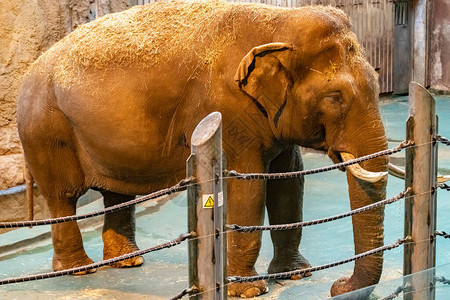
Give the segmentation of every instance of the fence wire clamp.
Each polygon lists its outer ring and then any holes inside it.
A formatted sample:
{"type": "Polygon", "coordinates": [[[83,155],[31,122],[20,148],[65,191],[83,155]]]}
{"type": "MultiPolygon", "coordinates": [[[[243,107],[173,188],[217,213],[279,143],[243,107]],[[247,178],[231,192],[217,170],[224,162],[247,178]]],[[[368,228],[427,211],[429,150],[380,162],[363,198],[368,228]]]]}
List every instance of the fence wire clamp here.
{"type": "Polygon", "coordinates": [[[185,233],[180,235],[176,240],[179,240],[177,241],[181,242],[189,238],[192,238],[196,236],[196,233],[194,232],[188,232],[190,233],[185,233]]]}
{"type": "Polygon", "coordinates": [[[226,278],[226,282],[227,284],[236,282],[240,282],[238,278],[239,277],[234,276],[230,276],[226,278]]]}
{"type": "Polygon", "coordinates": [[[409,235],[405,237],[404,240],[405,243],[409,243],[413,242],[413,240],[411,236],[409,235]]]}
{"type": "Polygon", "coordinates": [[[237,171],[235,170],[224,170],[223,173],[224,176],[227,177],[239,177],[239,175],[237,171]]]}
{"type": "Polygon", "coordinates": [[[438,135],[437,138],[438,141],[448,146],[450,146],[450,140],[445,137],[438,135]]]}
{"type": "Polygon", "coordinates": [[[412,187],[410,186],[408,187],[407,187],[405,191],[399,193],[398,197],[400,198],[404,198],[408,193],[412,191],[412,187]]]}
{"type": "Polygon", "coordinates": [[[404,141],[402,142],[396,147],[393,149],[403,150],[401,149],[408,148],[414,146],[415,146],[415,145],[414,141],[408,140],[409,141],[404,141]]]}
{"type": "Polygon", "coordinates": [[[178,186],[183,187],[196,182],[196,180],[195,176],[191,176],[188,178],[186,178],[182,180],[178,183],[178,186]]]}
{"type": "Polygon", "coordinates": [[[440,183],[439,182],[438,187],[445,190],[450,191],[450,186],[444,183],[440,183]]]}
{"type": "Polygon", "coordinates": [[[240,228],[240,226],[236,224],[231,224],[233,225],[226,225],[226,228],[230,230],[239,230],[240,228]]]}
{"type": "Polygon", "coordinates": [[[194,285],[192,287],[188,288],[187,288],[181,292],[177,295],[172,298],[169,299],[172,300],[176,300],[180,299],[184,296],[187,295],[191,295],[195,294],[199,292],[198,288],[194,285]]]}
{"type": "Polygon", "coordinates": [[[438,188],[438,187],[437,183],[436,185],[432,186],[430,192],[431,195],[434,195],[436,192],[438,188]]]}

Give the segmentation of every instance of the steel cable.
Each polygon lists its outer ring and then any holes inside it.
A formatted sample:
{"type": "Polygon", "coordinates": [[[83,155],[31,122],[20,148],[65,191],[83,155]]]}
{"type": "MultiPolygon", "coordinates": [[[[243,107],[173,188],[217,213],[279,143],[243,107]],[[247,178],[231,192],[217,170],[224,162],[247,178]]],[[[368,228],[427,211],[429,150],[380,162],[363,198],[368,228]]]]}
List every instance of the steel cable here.
{"type": "Polygon", "coordinates": [[[228,177],[235,178],[243,180],[266,179],[283,179],[299,177],[307,175],[315,174],[330,171],[336,169],[338,169],[382,156],[389,155],[399,152],[403,149],[413,146],[412,142],[404,141],[397,146],[393,148],[381,151],[368,155],[357,158],[347,161],[331,165],[324,167],[307,170],[298,171],[282,173],[241,173],[234,170],[225,170],[224,175],[228,177]]]}
{"type": "Polygon", "coordinates": [[[172,247],[179,244],[188,238],[194,235],[191,233],[186,233],[181,235],[177,238],[168,242],[149,248],[142,250],[137,251],[113,258],[95,263],[90,264],[83,266],[68,269],[64,270],[21,277],[13,278],[8,278],[0,280],[0,285],[38,280],[58,277],[77,273],[86,271],[115,263],[121,261],[146,254],[152,252],[172,247]]]}
{"type": "MultiPolygon", "coordinates": [[[[405,297],[405,294],[412,294],[415,292],[417,292],[417,290],[413,291],[410,283],[406,283],[404,286],[400,286],[391,294],[385,297],[380,299],[381,300],[390,300],[398,297],[400,293],[404,292],[403,293],[405,297]]],[[[445,284],[450,285],[450,280],[449,280],[442,276],[443,277],[439,277],[437,275],[434,279],[434,283],[439,282],[445,284]]]]}
{"type": "Polygon", "coordinates": [[[2,222],[0,222],[0,228],[11,228],[30,227],[35,226],[55,224],[85,219],[102,215],[118,211],[132,206],[143,202],[161,197],[167,195],[185,190],[189,184],[193,182],[193,178],[189,179],[185,179],[181,181],[177,184],[171,187],[164,189],[158,191],[135,199],[112,206],[105,208],[105,209],[79,215],[75,215],[46,219],[31,221],[2,222]]]}
{"type": "Polygon", "coordinates": [[[442,277],[435,277],[435,282],[440,282],[444,284],[450,285],[450,280],[445,278],[446,277],[440,276],[442,277]]]}
{"type": "Polygon", "coordinates": [[[304,269],[285,272],[270,274],[251,276],[246,277],[238,276],[232,276],[227,278],[227,282],[251,282],[260,280],[275,279],[282,279],[289,278],[295,275],[301,275],[306,273],[313,272],[326,269],[337,266],[357,260],[371,255],[379,253],[396,248],[403,244],[407,239],[402,238],[395,243],[370,250],[366,252],[361,253],[349,258],[339,261],[315,267],[306,268],[304,269]]]}
{"type": "Polygon", "coordinates": [[[273,225],[263,226],[241,226],[236,224],[230,225],[226,225],[227,229],[240,232],[245,232],[264,231],[269,230],[273,231],[278,230],[288,230],[295,229],[308,226],[316,225],[328,222],[333,221],[347,217],[364,212],[396,202],[405,197],[405,194],[410,190],[409,187],[406,191],[402,192],[395,196],[391,198],[380,201],[373,204],[362,207],[348,212],[333,216],[309,221],[301,222],[286,224],[273,225]]]}
{"type": "Polygon", "coordinates": [[[410,288],[409,282],[403,286],[399,286],[394,292],[386,297],[379,299],[382,300],[390,300],[398,297],[400,293],[401,293],[410,288]]]}
{"type": "Polygon", "coordinates": [[[445,237],[443,238],[448,239],[450,238],[450,234],[447,233],[443,231],[435,231],[435,235],[445,237]]]}

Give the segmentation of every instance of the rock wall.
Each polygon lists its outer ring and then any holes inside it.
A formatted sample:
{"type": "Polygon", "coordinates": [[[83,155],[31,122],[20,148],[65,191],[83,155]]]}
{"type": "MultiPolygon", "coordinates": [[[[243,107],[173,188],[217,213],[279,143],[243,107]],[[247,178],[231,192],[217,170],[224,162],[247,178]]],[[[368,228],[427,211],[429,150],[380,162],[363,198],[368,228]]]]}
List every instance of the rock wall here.
{"type": "MultiPolygon", "coordinates": [[[[24,188],[21,188],[17,191],[12,192],[6,194],[0,195],[0,202],[1,206],[0,215],[0,222],[12,222],[19,221],[28,220],[28,205],[26,201],[26,192],[24,188]]],[[[34,219],[44,219],[49,217],[49,211],[44,198],[38,189],[34,188],[33,192],[34,196],[34,219]]],[[[10,231],[15,229],[0,229],[0,234],[10,231]]]]}
{"type": "MultiPolygon", "coordinates": [[[[16,118],[16,103],[21,81],[30,64],[55,43],[78,26],[104,14],[123,10],[134,4],[132,0],[0,0],[0,156],[0,191],[8,189],[24,183],[22,151],[17,131],[16,118]]],[[[27,220],[27,204],[24,190],[19,188],[20,192],[9,191],[5,193],[0,192],[0,222],[27,220]]],[[[34,188],[34,205],[35,219],[49,218],[49,212],[44,199],[37,188],[34,188]]],[[[0,229],[0,234],[9,230],[0,229]]]]}
{"type": "Polygon", "coordinates": [[[21,79],[29,64],[33,62],[43,51],[66,34],[65,27],[60,26],[64,19],[60,18],[62,11],[59,4],[51,3],[57,1],[40,1],[40,6],[37,1],[33,2],[22,0],[14,1],[0,1],[0,8],[0,51],[0,189],[12,187],[23,182],[21,150],[16,128],[16,100],[21,79]]]}
{"type": "Polygon", "coordinates": [[[95,18],[98,13],[99,16],[109,13],[123,10],[134,4],[132,0],[40,0],[33,1],[24,0],[0,0],[0,7],[0,136],[0,190],[16,186],[24,182],[21,148],[16,125],[16,102],[21,80],[30,64],[52,45],[81,24],[95,18]]]}

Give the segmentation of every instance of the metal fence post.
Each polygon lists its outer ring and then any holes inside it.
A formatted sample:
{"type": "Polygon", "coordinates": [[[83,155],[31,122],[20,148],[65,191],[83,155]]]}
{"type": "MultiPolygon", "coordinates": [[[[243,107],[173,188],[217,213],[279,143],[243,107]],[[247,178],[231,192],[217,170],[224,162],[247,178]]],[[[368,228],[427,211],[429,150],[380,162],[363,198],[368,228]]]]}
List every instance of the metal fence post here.
{"type": "Polygon", "coordinates": [[[196,186],[188,188],[188,223],[189,231],[195,231],[199,239],[189,240],[189,285],[198,287],[200,293],[195,296],[196,299],[226,299],[227,291],[224,285],[226,265],[226,251],[222,250],[227,247],[224,238],[224,206],[225,199],[223,189],[222,175],[223,171],[222,150],[222,117],[220,113],[216,112],[210,114],[201,121],[195,129],[191,139],[191,155],[187,163],[187,177],[195,176],[197,182],[196,186]]]}
{"type": "MultiPolygon", "coordinates": [[[[404,276],[435,267],[435,245],[434,234],[436,226],[436,193],[435,189],[437,172],[437,147],[436,143],[437,127],[437,118],[435,112],[435,100],[427,90],[416,82],[410,82],[409,90],[410,116],[407,123],[406,139],[414,142],[417,147],[406,148],[405,185],[413,190],[406,196],[413,196],[405,198],[405,236],[411,236],[411,242],[404,245],[404,276]]],[[[405,294],[405,299],[434,299],[434,269],[417,275],[409,276],[405,283],[410,285],[411,293],[405,294]]]]}

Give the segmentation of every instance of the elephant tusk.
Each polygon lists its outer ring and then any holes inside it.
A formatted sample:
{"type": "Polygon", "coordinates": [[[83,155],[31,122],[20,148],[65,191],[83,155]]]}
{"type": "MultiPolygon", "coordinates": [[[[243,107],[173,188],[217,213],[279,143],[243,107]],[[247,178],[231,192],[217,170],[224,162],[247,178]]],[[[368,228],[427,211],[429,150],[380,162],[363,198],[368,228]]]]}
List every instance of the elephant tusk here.
{"type": "Polygon", "coordinates": [[[401,179],[405,179],[405,171],[399,167],[391,163],[388,164],[389,174],[393,176],[401,179]]]}
{"type": "MultiPolygon", "coordinates": [[[[393,176],[401,179],[405,179],[406,175],[405,171],[399,167],[391,163],[390,162],[388,166],[389,168],[389,174],[393,176]]],[[[437,178],[437,183],[443,183],[449,181],[450,181],[450,175],[438,175],[437,178]]]]}
{"type": "MultiPolygon", "coordinates": [[[[361,180],[373,183],[377,182],[382,179],[383,179],[387,178],[388,172],[371,172],[364,169],[358,164],[354,164],[346,167],[354,177],[361,179],[361,180]]],[[[345,152],[341,152],[340,154],[343,161],[347,161],[355,159],[355,157],[351,154],[345,152]]]]}
{"type": "Polygon", "coordinates": [[[450,181],[450,175],[440,175],[438,176],[437,177],[437,183],[443,183],[449,181],[450,181]]]}

